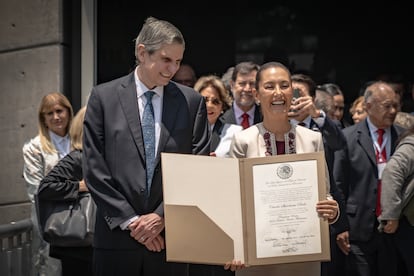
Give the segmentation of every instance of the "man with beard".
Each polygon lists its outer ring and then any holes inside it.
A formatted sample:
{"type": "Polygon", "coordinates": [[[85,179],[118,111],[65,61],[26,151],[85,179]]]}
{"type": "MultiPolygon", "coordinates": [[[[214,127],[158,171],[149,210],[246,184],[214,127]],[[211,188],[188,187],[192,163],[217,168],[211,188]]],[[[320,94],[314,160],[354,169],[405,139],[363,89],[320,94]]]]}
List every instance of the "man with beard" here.
{"type": "Polygon", "coordinates": [[[230,83],[231,90],[234,100],[231,108],[226,111],[220,119],[224,123],[241,125],[244,129],[245,128],[262,121],[262,117],[259,105],[255,102],[255,94],[254,89],[256,81],[256,75],[260,66],[252,62],[241,62],[235,66],[230,83]]]}

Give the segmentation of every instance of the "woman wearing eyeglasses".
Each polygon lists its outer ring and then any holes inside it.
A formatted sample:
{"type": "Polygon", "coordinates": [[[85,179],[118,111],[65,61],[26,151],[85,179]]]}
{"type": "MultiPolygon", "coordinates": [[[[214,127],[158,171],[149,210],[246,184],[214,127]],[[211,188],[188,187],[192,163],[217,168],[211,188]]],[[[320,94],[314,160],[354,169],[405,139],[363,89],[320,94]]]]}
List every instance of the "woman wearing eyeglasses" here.
{"type": "Polygon", "coordinates": [[[228,151],[231,139],[234,133],[242,130],[242,127],[238,125],[225,123],[220,119],[222,115],[231,105],[232,99],[228,93],[223,82],[218,76],[212,75],[207,75],[199,78],[193,88],[200,93],[204,98],[206,103],[207,113],[211,134],[210,155],[213,156],[224,157],[228,157],[228,151]]]}

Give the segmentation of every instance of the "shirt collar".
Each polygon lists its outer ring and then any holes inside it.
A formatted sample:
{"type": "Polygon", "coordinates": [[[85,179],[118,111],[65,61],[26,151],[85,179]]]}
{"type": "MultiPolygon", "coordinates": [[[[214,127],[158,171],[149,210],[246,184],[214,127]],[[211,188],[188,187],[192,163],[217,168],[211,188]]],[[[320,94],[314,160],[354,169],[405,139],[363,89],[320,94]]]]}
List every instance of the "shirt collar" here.
{"type": "Polygon", "coordinates": [[[158,86],[152,89],[150,89],[139,79],[137,71],[138,67],[138,65],[134,71],[134,78],[137,90],[137,94],[138,98],[142,96],[143,96],[144,93],[150,90],[155,92],[160,98],[163,93],[164,87],[162,86],[158,86]]]}
{"type": "Polygon", "coordinates": [[[64,136],[63,137],[58,135],[53,132],[54,131],[49,130],[48,133],[49,131],[49,136],[50,136],[53,143],[54,144],[60,144],[64,142],[67,142],[69,139],[69,135],[67,134],[64,136]]]}
{"type": "MultiPolygon", "coordinates": [[[[305,118],[302,122],[305,123],[307,128],[311,127],[310,126],[311,121],[311,117],[309,114],[309,116],[305,118]]],[[[293,122],[291,123],[295,125],[299,124],[299,121],[293,118],[289,121],[293,122]]]]}
{"type": "Polygon", "coordinates": [[[49,135],[54,146],[58,153],[59,157],[60,158],[62,158],[71,151],[71,146],[69,134],[66,135],[62,137],[53,132],[49,130],[49,135]]]}
{"type": "MultiPolygon", "coordinates": [[[[241,109],[240,108],[235,102],[233,106],[235,117],[240,119],[245,112],[241,109]]],[[[255,109],[255,105],[253,105],[253,107],[249,110],[246,112],[249,116],[249,118],[254,118],[255,109]]]]}
{"type": "MultiPolygon", "coordinates": [[[[367,117],[367,122],[371,137],[378,137],[377,136],[377,132],[378,128],[371,122],[369,117],[367,117]]],[[[384,129],[384,135],[386,135],[390,134],[390,132],[391,128],[389,127],[384,129]]],[[[377,138],[373,138],[375,139],[377,138]]]]}

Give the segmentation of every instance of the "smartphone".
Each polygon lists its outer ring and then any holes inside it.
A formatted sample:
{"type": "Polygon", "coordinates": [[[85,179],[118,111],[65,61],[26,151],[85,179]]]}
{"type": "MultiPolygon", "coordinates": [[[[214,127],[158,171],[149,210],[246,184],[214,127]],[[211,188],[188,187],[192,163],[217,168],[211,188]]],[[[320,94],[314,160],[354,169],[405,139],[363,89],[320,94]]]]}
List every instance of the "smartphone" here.
{"type": "Polygon", "coordinates": [[[297,98],[301,97],[300,89],[296,88],[294,88],[293,91],[293,99],[297,99],[297,98]]]}
{"type": "MultiPolygon", "coordinates": [[[[292,102],[296,99],[300,97],[301,97],[300,89],[296,88],[295,89],[294,87],[293,92],[292,102]]],[[[293,112],[297,112],[297,110],[295,109],[291,109],[288,111],[293,112]]]]}

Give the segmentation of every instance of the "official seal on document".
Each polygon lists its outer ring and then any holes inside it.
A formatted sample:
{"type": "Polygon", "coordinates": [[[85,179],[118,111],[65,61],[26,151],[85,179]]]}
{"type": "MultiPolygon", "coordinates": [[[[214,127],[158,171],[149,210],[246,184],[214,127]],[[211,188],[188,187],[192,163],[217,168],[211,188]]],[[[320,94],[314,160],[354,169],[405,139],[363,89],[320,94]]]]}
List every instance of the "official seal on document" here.
{"type": "Polygon", "coordinates": [[[291,177],[293,173],[293,169],[291,165],[287,164],[281,164],[277,169],[277,175],[282,179],[286,179],[291,177]]]}

